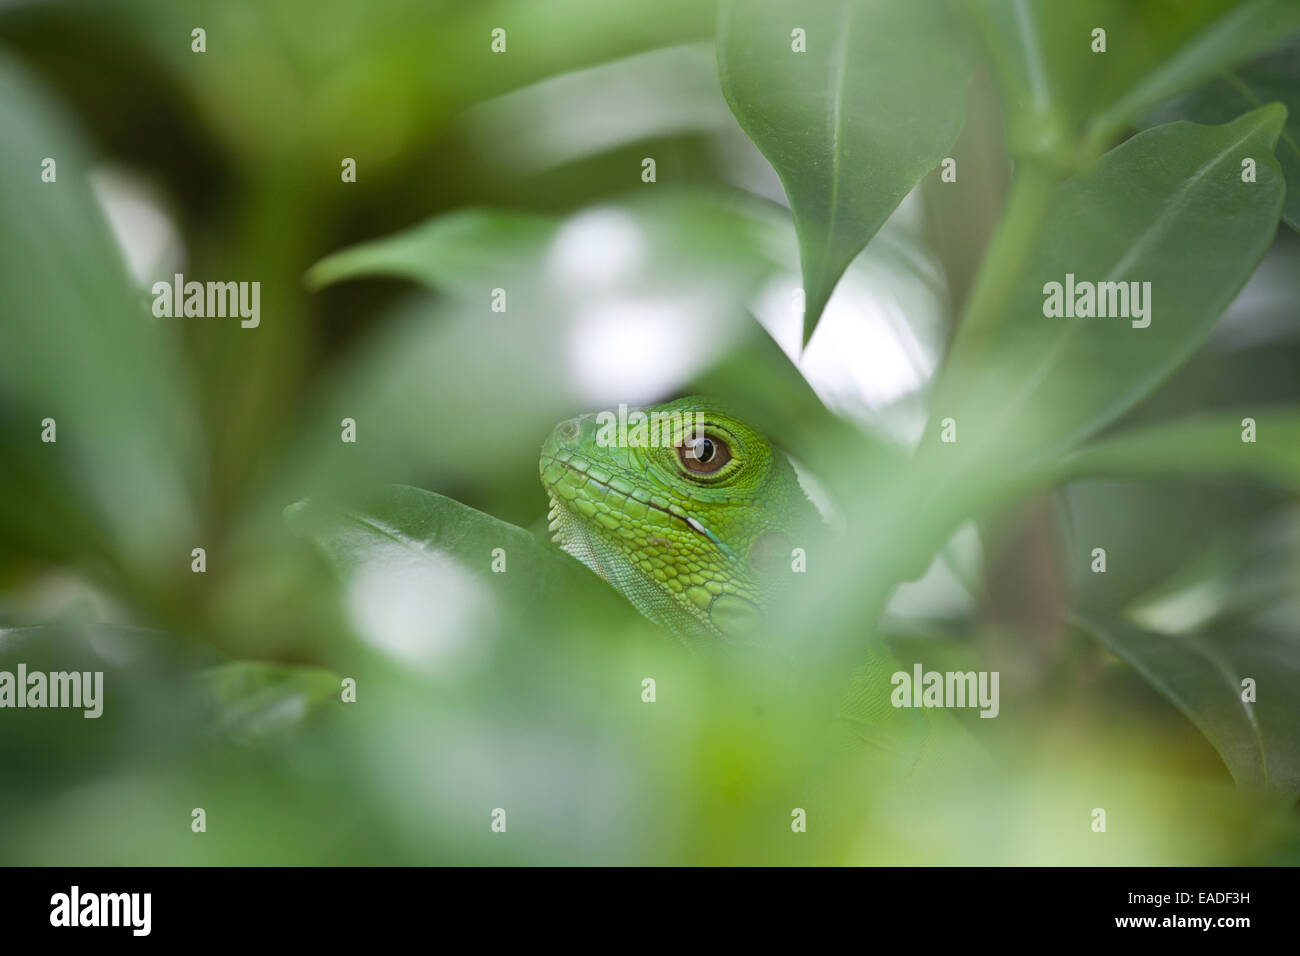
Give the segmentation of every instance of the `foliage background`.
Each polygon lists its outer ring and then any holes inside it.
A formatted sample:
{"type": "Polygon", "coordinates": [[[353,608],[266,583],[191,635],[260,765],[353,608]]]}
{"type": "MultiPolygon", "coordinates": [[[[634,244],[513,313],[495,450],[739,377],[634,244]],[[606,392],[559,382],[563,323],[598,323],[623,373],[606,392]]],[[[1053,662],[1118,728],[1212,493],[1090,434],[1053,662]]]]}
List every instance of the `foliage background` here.
{"type": "Polygon", "coordinates": [[[111,0],[5,4],[0,15],[0,668],[105,670],[105,717],[62,711],[0,712],[0,859],[7,863],[1293,863],[1300,859],[1300,667],[1296,488],[1300,473],[1298,212],[1300,85],[1296,5],[1283,2],[877,2],[745,3],[498,0],[480,3],[111,0]],[[546,541],[536,451],[552,424],[576,411],[694,391],[726,398],[815,473],[839,511],[837,541],[813,556],[806,593],[772,624],[772,652],[753,660],[686,655],[546,541]],[[886,647],[905,668],[1000,670],[1001,716],[940,724],[835,720],[853,669],[886,647]],[[1156,286],[1153,327],[1071,326],[1041,318],[1043,278],[1102,276],[1119,262],[1156,286]],[[150,317],[148,286],[178,270],[189,278],[262,282],[262,324],[150,317]],[[925,737],[946,740],[943,757],[900,769],[895,758],[925,737]],[[957,450],[936,442],[938,418],[959,418],[957,450]],[[1242,191],[1240,152],[1258,159],[1259,182],[1242,191]],[[1259,680],[1259,703],[1240,705],[1239,677],[1259,680]],[[809,53],[789,54],[791,25],[808,29],[809,53]],[[486,573],[492,547],[507,547],[509,572],[486,573]],[[940,183],[934,164],[955,156],[959,181],[940,183]],[[358,703],[339,702],[340,677],[358,680],[358,703]],[[1259,443],[1239,442],[1243,416],[1259,421],[1259,443]],[[357,445],[337,440],[342,417],[358,421],[357,445]],[[39,182],[44,156],[57,157],[58,184],[39,182]],[[508,834],[489,831],[492,808],[508,809],[508,834]],[[808,833],[790,832],[791,807],[808,810],[808,833]],[[1095,25],[1109,30],[1105,55],[1087,48],[1095,25]],[[508,313],[488,310],[493,287],[508,289],[508,313]],[[1107,574],[1088,573],[1096,546],[1108,549],[1107,574]],[[38,441],[45,416],[58,420],[58,443],[38,441]],[[341,158],[357,159],[357,183],[340,182],[341,158]],[[508,53],[489,52],[496,26],[508,29],[508,53]],[[644,676],[657,678],[658,702],[640,702],[644,676]],[[191,808],[207,810],[207,833],[190,832],[191,808]],[[192,27],[207,30],[207,53],[190,52],[192,27]],[[1092,808],[1107,809],[1107,833],[1090,831],[1092,808]],[[190,549],[202,546],[208,571],[190,573],[190,549]]]}

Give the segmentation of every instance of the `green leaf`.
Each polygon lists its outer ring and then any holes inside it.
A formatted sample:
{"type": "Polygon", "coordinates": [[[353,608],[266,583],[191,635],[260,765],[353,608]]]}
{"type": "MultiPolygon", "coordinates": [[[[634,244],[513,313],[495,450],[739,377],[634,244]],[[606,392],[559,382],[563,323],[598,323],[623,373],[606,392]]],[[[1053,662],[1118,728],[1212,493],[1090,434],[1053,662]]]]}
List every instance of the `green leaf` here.
{"type": "MultiPolygon", "coordinates": [[[[522,620],[541,613],[577,613],[599,619],[626,614],[628,607],[612,589],[556,545],[539,542],[529,532],[440,495],[412,487],[393,485],[374,489],[350,502],[329,502],[310,499],[291,505],[284,514],[291,527],[316,542],[348,586],[400,602],[409,597],[416,601],[405,610],[437,614],[438,607],[421,607],[421,596],[448,605],[465,596],[468,613],[491,615],[502,609],[522,620]]],[[[365,633],[389,609],[361,595],[362,620],[353,619],[365,633]]],[[[424,621],[396,622],[419,631],[424,621]]]]}
{"type": "Polygon", "coordinates": [[[546,219],[476,211],[450,213],[397,236],[342,252],[313,270],[320,280],[397,273],[448,295],[438,301],[415,293],[396,304],[309,397],[293,442],[284,446],[282,478],[264,494],[262,507],[279,512],[285,502],[324,491],[396,481],[445,486],[468,485],[487,497],[503,492],[516,500],[523,480],[538,494],[535,515],[545,508],[533,471],[540,442],[557,422],[583,410],[648,401],[680,389],[751,329],[752,321],[743,308],[784,251],[790,223],[744,196],[661,187],[641,193],[638,199],[583,208],[549,226],[546,219]],[[355,419],[366,454],[355,455],[337,439],[339,422],[346,416],[355,419]],[[508,311],[492,311],[496,287],[508,293],[508,311]],[[491,251],[500,240],[508,252],[498,257],[491,251]]]}
{"type": "Polygon", "coordinates": [[[142,293],[133,286],[90,186],[93,156],[56,102],[8,59],[0,59],[0,249],[0,286],[4,291],[4,338],[0,353],[0,456],[6,476],[0,483],[0,527],[35,534],[38,548],[77,558],[102,551],[115,563],[143,574],[184,567],[193,539],[198,429],[178,374],[180,366],[166,321],[153,318],[142,293]],[[35,502],[48,502],[53,521],[45,536],[31,527],[35,502]],[[42,442],[46,418],[54,420],[56,442],[42,442]],[[42,180],[53,159],[54,182],[42,180]],[[60,511],[83,515],[69,521],[60,511]]]}
{"type": "Polygon", "coordinates": [[[1152,0],[1092,0],[1088,3],[1062,3],[1055,0],[964,0],[984,38],[1007,115],[1009,149],[1016,158],[1036,157],[1064,170],[1089,163],[1136,117],[1169,97],[1200,84],[1217,71],[1256,54],[1300,28],[1300,7],[1289,0],[1204,0],[1176,5],[1152,0]],[[1105,30],[1105,52],[1094,51],[1096,29],[1105,30]]]}
{"type": "Polygon", "coordinates": [[[1216,474],[1250,474],[1293,488],[1300,488],[1300,407],[1266,408],[1242,409],[1239,413],[1204,416],[1128,430],[1078,449],[1053,466],[1059,481],[1079,477],[1135,477],[1150,478],[1216,474]],[[1255,442],[1242,441],[1243,421],[1249,417],[1255,424],[1255,442]]]}
{"type": "Polygon", "coordinates": [[[557,222],[548,216],[467,208],[440,216],[393,235],[352,246],[324,258],[306,273],[307,286],[314,290],[348,279],[378,276],[403,278],[455,292],[481,291],[486,296],[488,277],[518,268],[519,264],[528,261],[555,231],[557,222]]]}
{"type": "MultiPolygon", "coordinates": [[[[1235,3],[1126,91],[1093,121],[1094,135],[1105,139],[1169,98],[1193,87],[1218,71],[1271,47],[1287,36],[1300,30],[1300,5],[1291,0],[1246,0],[1235,3]]],[[[1198,119],[1204,123],[1223,123],[1245,111],[1258,107],[1273,97],[1263,97],[1242,106],[1230,114],[1211,119],[1198,119]]],[[[1293,83],[1290,88],[1294,96],[1297,90],[1293,83]]]]}
{"type": "MultiPolygon", "coordinates": [[[[1261,627],[1287,634],[1294,629],[1297,596],[1296,583],[1300,578],[1300,554],[1295,545],[1300,538],[1300,510],[1284,507],[1266,510],[1259,518],[1227,517],[1221,512],[1214,521],[1191,517],[1183,526],[1196,535],[1194,546],[1179,548],[1180,560],[1171,572],[1140,589],[1124,606],[1127,617],[1138,625],[1167,634],[1206,631],[1232,633],[1261,627]],[[1214,524],[1230,526],[1215,530],[1214,524]]],[[[1165,540],[1177,543],[1177,531],[1165,540]]],[[[1108,550],[1109,561],[1116,558],[1113,549],[1108,550]]],[[[1143,574],[1151,570],[1149,563],[1143,574]]]]}
{"type": "MultiPolygon", "coordinates": [[[[1106,425],[1145,396],[1195,352],[1263,256],[1273,236],[1285,186],[1271,151],[1285,116],[1282,107],[1267,106],[1221,128],[1175,123],[1139,134],[1106,155],[1095,168],[1062,185],[1053,198],[1039,242],[1022,273],[1005,315],[978,362],[964,359],[960,338],[934,401],[929,435],[923,440],[926,453],[997,465],[996,481],[1004,481],[1007,470],[1030,470],[1106,425]],[[1066,284],[1068,274],[1078,282],[1149,283],[1146,318],[1047,317],[1048,283],[1066,284]],[[1259,156],[1258,182],[1242,183],[1239,160],[1246,155],[1259,156]],[[958,445],[940,445],[938,428],[948,416],[958,421],[958,445]]],[[[946,480],[956,481],[961,470],[950,466],[946,480]]]]}
{"type": "Polygon", "coordinates": [[[718,64],[724,94],[742,127],[779,173],[791,206],[799,240],[805,295],[804,343],[808,341],[841,274],[917,182],[947,154],[960,131],[972,61],[965,34],[941,0],[803,0],[723,0],[719,17],[718,64]],[[807,52],[794,52],[792,30],[804,30],[807,52]]]}
{"type": "MultiPolygon", "coordinates": [[[[256,166],[291,150],[304,157],[346,136],[350,153],[373,171],[396,156],[406,155],[472,104],[549,77],[638,52],[710,37],[711,11],[697,0],[663,0],[654,6],[597,0],[502,0],[489,4],[431,4],[416,0],[383,0],[371,15],[361,17],[348,4],[285,0],[272,4],[207,5],[202,15],[210,54],[198,61],[190,51],[193,12],[175,4],[161,7],[150,0],[115,0],[95,6],[78,26],[99,41],[92,55],[58,64],[63,74],[118,63],[130,55],[132,66],[176,90],[230,151],[256,166]],[[493,55],[490,46],[491,31],[498,26],[508,31],[508,55],[493,55]]],[[[29,11],[55,38],[68,30],[58,11],[29,11]]],[[[299,180],[297,192],[305,194],[330,180],[299,180]]]]}
{"type": "Polygon", "coordinates": [[[96,779],[111,761],[137,759],[141,753],[167,754],[190,749],[201,743],[203,735],[191,680],[199,670],[220,665],[224,659],[207,647],[175,633],[93,621],[89,611],[71,610],[50,623],[0,628],[0,670],[13,674],[21,663],[30,673],[77,672],[102,675],[100,682],[83,683],[81,706],[50,710],[2,710],[4,731],[0,733],[0,762],[9,781],[23,781],[25,787],[0,787],[0,818],[7,818],[15,804],[52,798],[59,786],[96,779]],[[87,710],[100,712],[93,720],[82,716],[87,710]]]}
{"type": "MultiPolygon", "coordinates": [[[[1148,125],[1182,119],[1203,123],[1223,123],[1243,112],[1269,102],[1281,102],[1287,107],[1288,117],[1275,152],[1286,179],[1288,189],[1281,217],[1293,229],[1300,231],[1300,44],[1293,45],[1230,71],[1224,71],[1205,86],[1163,107],[1149,118],[1148,125]]],[[[1293,6],[1300,17],[1300,3],[1293,6]]]]}
{"type": "MultiPolygon", "coordinates": [[[[1008,306],[997,313],[1001,320],[977,356],[960,332],[930,402],[930,421],[914,460],[897,481],[867,499],[859,546],[844,561],[845,573],[833,579],[823,600],[855,587],[865,596],[857,615],[872,617],[892,586],[921,574],[939,548],[963,522],[1055,478],[1052,469],[1059,456],[1114,420],[1147,395],[1198,349],[1270,245],[1284,188],[1277,164],[1267,157],[1283,119],[1282,107],[1267,107],[1220,128],[1177,123],[1137,135],[1103,157],[1097,166],[1052,190],[1042,235],[1012,286],[1008,306]],[[1126,318],[1050,318],[1044,315],[1044,284],[1064,281],[1068,273],[1082,280],[1151,282],[1150,326],[1136,329],[1126,318]],[[1241,183],[1238,158],[1247,151],[1263,155],[1258,183],[1241,183]],[[956,442],[942,441],[950,418],[956,442]]],[[[837,641],[835,626],[826,624],[826,641],[837,641]]],[[[851,626],[847,616],[834,622],[841,629],[851,626]]]]}
{"type": "Polygon", "coordinates": [[[762,326],[755,322],[742,340],[717,363],[706,369],[688,391],[710,395],[725,403],[770,438],[774,443],[810,466],[815,473],[831,481],[841,477],[846,485],[844,493],[861,494],[867,465],[878,469],[898,464],[904,453],[829,411],[796,366],[762,326]],[[848,463],[861,457],[863,468],[849,467],[848,463]]]}
{"type": "Polygon", "coordinates": [[[248,745],[262,744],[287,737],[300,728],[309,715],[331,699],[341,700],[342,682],[337,674],[324,669],[298,667],[259,661],[238,661],[209,668],[199,673],[196,678],[209,709],[209,727],[215,736],[248,745]]]}
{"type": "Polygon", "coordinates": [[[1195,723],[1219,752],[1235,780],[1243,786],[1270,790],[1293,802],[1300,794],[1300,671],[1296,639],[1256,634],[1213,637],[1205,635],[1167,635],[1144,631],[1116,619],[1095,619],[1079,614],[1076,623],[1139,672],[1159,692],[1195,723]],[[1244,677],[1256,681],[1256,699],[1252,702],[1242,700],[1244,677]]]}

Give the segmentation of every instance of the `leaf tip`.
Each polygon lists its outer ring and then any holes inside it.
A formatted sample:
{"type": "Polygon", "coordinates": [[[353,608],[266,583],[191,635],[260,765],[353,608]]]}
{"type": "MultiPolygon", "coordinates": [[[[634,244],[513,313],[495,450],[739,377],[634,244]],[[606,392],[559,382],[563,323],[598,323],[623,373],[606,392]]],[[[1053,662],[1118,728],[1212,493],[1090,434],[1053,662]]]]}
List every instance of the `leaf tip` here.
{"type": "Polygon", "coordinates": [[[282,511],[282,518],[288,526],[293,527],[299,524],[313,507],[313,500],[309,497],[287,505],[282,511]]]}
{"type": "Polygon", "coordinates": [[[806,349],[822,317],[829,298],[829,292],[823,289],[818,285],[814,294],[806,299],[805,308],[802,319],[801,346],[801,351],[806,349]]]}
{"type": "Polygon", "coordinates": [[[1243,119],[1249,118],[1252,123],[1266,139],[1270,146],[1275,146],[1285,125],[1288,115],[1288,108],[1281,102],[1270,102],[1247,114],[1243,119]]]}
{"type": "Polygon", "coordinates": [[[303,275],[303,285],[310,292],[316,293],[329,284],[330,280],[326,271],[322,267],[329,261],[329,257],[321,260],[309,268],[303,275]]]}

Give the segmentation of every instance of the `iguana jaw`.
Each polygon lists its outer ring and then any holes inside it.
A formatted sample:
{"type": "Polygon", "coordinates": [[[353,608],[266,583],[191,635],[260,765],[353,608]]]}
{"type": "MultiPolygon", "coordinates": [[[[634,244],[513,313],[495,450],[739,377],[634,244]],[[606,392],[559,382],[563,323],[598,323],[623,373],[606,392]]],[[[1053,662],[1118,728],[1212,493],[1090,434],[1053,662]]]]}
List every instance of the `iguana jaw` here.
{"type": "MultiPolygon", "coordinates": [[[[591,474],[569,464],[571,457],[562,457],[558,454],[549,456],[544,453],[540,463],[540,468],[543,484],[549,494],[548,528],[553,532],[561,531],[551,539],[565,548],[565,539],[575,531],[586,531],[581,515],[576,515],[557,498],[553,485],[548,483],[548,471],[554,476],[554,469],[563,469],[568,475],[603,487],[607,491],[619,491],[608,482],[602,481],[591,474]],[[565,514],[574,520],[566,523],[567,532],[558,524],[565,514]]],[[[693,533],[712,543],[726,558],[735,558],[734,552],[712,531],[696,517],[671,502],[662,502],[649,493],[636,489],[632,493],[646,509],[656,510],[678,521],[693,533]]]]}
{"type": "Polygon", "coordinates": [[[608,573],[597,560],[598,551],[595,547],[590,531],[579,517],[561,506],[553,494],[549,496],[548,528],[553,534],[551,540],[560,545],[561,549],[576,558],[607,581],[611,580],[608,573]]]}
{"type": "Polygon", "coordinates": [[[552,493],[549,497],[548,527],[553,533],[552,541],[603,579],[632,603],[640,613],[671,632],[687,644],[694,644],[703,638],[719,638],[724,637],[711,623],[706,611],[679,600],[651,576],[633,562],[629,555],[603,538],[583,516],[567,508],[552,493]]]}

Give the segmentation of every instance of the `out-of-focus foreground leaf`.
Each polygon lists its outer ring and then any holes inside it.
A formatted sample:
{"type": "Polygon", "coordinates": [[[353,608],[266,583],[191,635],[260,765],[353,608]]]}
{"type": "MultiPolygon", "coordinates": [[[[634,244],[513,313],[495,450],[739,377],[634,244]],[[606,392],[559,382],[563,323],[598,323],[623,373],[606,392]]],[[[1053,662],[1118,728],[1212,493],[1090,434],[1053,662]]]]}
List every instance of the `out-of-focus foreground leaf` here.
{"type": "Polygon", "coordinates": [[[629,619],[630,607],[605,583],[557,547],[544,544],[525,531],[435,493],[404,486],[386,486],[347,503],[308,500],[292,505],[285,513],[291,527],[314,540],[342,576],[352,623],[369,643],[432,667],[480,650],[460,644],[470,632],[490,634],[515,624],[580,614],[593,622],[629,619]]]}
{"type": "Polygon", "coordinates": [[[185,90],[204,120],[231,151],[254,164],[290,150],[314,157],[346,140],[351,154],[377,165],[404,155],[416,141],[473,103],[555,74],[637,51],[708,36],[710,9],[694,0],[667,0],[651,10],[640,4],[599,0],[557,0],[541,5],[528,0],[504,0],[490,4],[467,4],[449,0],[373,0],[362,10],[348,0],[282,0],[273,4],[203,0],[183,6],[157,4],[149,0],[110,0],[82,12],[111,50],[121,48],[152,65],[162,65],[167,83],[185,90]],[[206,29],[206,53],[191,53],[191,30],[198,25],[206,29]],[[493,52],[493,29],[505,29],[505,52],[493,52]]]}
{"type": "Polygon", "coordinates": [[[723,0],[719,16],[718,61],[723,90],[738,121],[782,177],[798,233],[806,299],[803,338],[806,345],[840,276],[916,183],[946,155],[961,129],[972,56],[965,34],[942,0],[887,0],[723,0]]]}
{"type": "Polygon", "coordinates": [[[0,249],[4,341],[0,345],[0,483],[0,525],[20,539],[32,540],[32,550],[83,559],[94,554],[141,574],[186,571],[194,538],[198,431],[178,376],[173,343],[133,287],[90,189],[90,153],[64,119],[60,108],[10,61],[0,60],[0,249]],[[54,419],[56,442],[42,441],[46,419],[54,419]],[[62,525],[53,535],[42,524],[47,518],[62,525]],[[42,181],[50,169],[56,179],[42,181]]]}
{"type": "Polygon", "coordinates": [[[490,580],[500,583],[502,596],[525,608],[553,599],[601,602],[609,590],[593,574],[557,547],[545,546],[526,531],[435,493],[402,485],[375,489],[365,500],[348,506],[308,500],[288,507],[285,515],[291,526],[315,540],[340,573],[355,574],[378,553],[407,555],[431,568],[448,559],[475,575],[489,574],[497,556],[493,553],[501,548],[503,571],[490,580]]]}
{"type": "Polygon", "coordinates": [[[259,661],[237,661],[208,668],[196,676],[210,711],[211,731],[215,736],[246,744],[261,744],[285,738],[297,730],[312,711],[331,699],[341,700],[341,681],[338,675],[320,668],[304,668],[259,661]]]}

